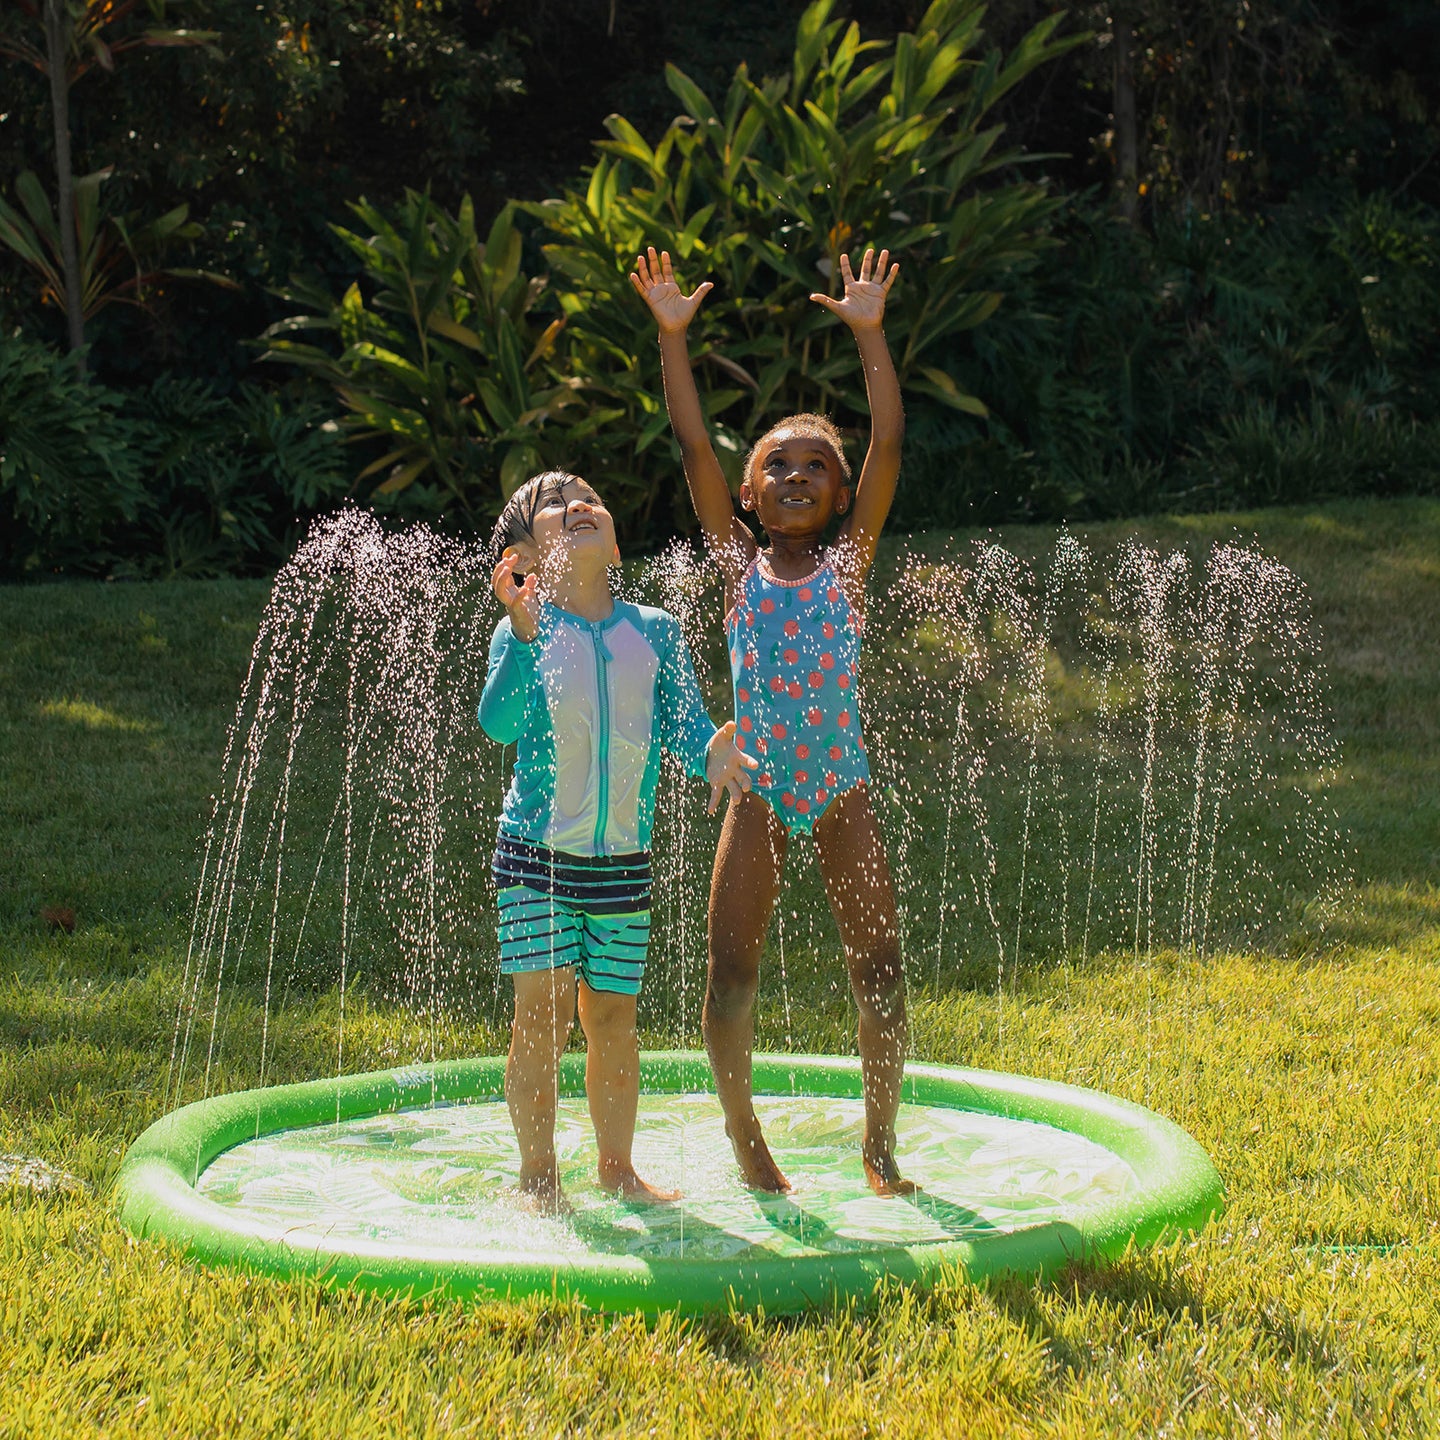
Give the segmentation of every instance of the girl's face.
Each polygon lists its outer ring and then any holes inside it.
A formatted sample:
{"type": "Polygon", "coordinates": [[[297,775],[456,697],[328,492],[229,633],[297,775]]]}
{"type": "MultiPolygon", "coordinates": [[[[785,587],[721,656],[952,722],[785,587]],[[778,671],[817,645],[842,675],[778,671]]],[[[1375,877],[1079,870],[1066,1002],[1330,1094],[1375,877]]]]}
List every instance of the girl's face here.
{"type": "Polygon", "coordinates": [[[602,568],[619,560],[613,519],[604,503],[592,487],[582,480],[570,479],[562,486],[549,487],[541,497],[531,524],[532,544],[525,549],[531,549],[541,571],[552,573],[572,569],[578,564],[598,564],[602,568]]]}
{"type": "Polygon", "coordinates": [[[742,506],[754,510],[768,534],[801,538],[822,532],[833,516],[845,513],[850,501],[849,485],[833,447],[820,436],[780,427],[764,439],[740,491],[742,506]]]}

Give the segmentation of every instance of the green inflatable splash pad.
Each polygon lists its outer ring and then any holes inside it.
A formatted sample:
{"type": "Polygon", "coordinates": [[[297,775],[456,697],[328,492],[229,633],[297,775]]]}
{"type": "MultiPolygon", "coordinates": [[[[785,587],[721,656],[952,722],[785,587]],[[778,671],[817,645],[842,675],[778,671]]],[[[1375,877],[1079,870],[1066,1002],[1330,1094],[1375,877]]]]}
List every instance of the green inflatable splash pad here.
{"type": "Polygon", "coordinates": [[[756,1056],[756,1107],[775,1157],[795,1187],[787,1196],[756,1194],[740,1185],[704,1055],[645,1054],[634,1161],[647,1180],[684,1191],[681,1203],[643,1207],[603,1193],[594,1182],[594,1146],[583,1094],[583,1056],[565,1057],[556,1144],[572,1217],[532,1215],[514,1197],[518,1152],[502,1096],[504,1059],[496,1056],[220,1095],[176,1110],[149,1128],[130,1149],[116,1182],[122,1222],[136,1235],[165,1237],[205,1262],[383,1292],[471,1297],[567,1296],[601,1311],[764,1309],[777,1314],[871,1292],[886,1278],[924,1286],[944,1273],[1044,1275],[1074,1260],[1095,1262],[1200,1226],[1221,1208],[1221,1181],[1207,1156],[1185,1132],[1156,1113],[1098,1092],[991,1072],[910,1064],[898,1126],[898,1155],[920,1189],[910,1198],[876,1198],[867,1188],[859,1159],[863,1112],[858,1061],[826,1057],[756,1056]]]}

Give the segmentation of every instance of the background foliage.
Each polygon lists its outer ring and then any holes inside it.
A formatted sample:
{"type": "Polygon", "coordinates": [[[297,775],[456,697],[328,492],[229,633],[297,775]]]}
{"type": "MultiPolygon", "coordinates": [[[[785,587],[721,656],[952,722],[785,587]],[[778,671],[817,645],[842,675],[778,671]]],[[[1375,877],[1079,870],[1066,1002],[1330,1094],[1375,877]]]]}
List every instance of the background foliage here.
{"type": "MultiPolygon", "coordinates": [[[[262,8],[232,0],[171,0],[165,19],[216,37],[186,48],[133,48],[74,87],[70,108],[76,175],[106,174],[102,203],[135,236],[166,229],[164,252],[147,255],[142,305],[106,306],[87,323],[89,380],[61,360],[63,317],[16,252],[0,246],[0,492],[5,574],[265,572],[300,519],[351,494],[399,513],[482,529],[506,487],[541,462],[581,467],[614,498],[629,544],[650,545],[691,526],[659,402],[656,350],[623,272],[643,240],[669,244],[685,278],[718,280],[697,335],[701,386],[726,455],[736,458],[765,417],[804,405],[864,428],[846,338],[803,298],[843,248],[890,242],[906,267],[890,330],[906,386],[909,428],[898,524],[1069,517],[1435,487],[1440,14],[1420,0],[1188,0],[1071,7],[1060,24],[1041,3],[883,0],[848,19],[846,6],[739,0],[725,8],[547,0],[299,0],[262,8]],[[1135,180],[1120,186],[1117,45],[1128,24],[1135,180]],[[266,350],[302,364],[261,365],[266,350]]],[[[34,186],[54,194],[53,138],[44,76],[1,58],[0,201],[33,226],[34,186]]],[[[0,43],[35,25],[23,4],[0,4],[0,43]]],[[[148,21],[143,4],[112,21],[121,40],[148,21]]]]}

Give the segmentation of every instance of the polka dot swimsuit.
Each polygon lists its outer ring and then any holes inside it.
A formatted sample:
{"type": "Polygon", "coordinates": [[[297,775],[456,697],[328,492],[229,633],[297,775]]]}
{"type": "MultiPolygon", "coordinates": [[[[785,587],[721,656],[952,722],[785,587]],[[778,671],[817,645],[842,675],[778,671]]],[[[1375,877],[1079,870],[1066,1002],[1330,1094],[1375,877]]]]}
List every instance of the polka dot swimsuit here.
{"type": "Polygon", "coordinates": [[[736,745],[759,760],[761,769],[752,773],[752,791],[765,799],[790,831],[810,831],[833,799],[870,778],[858,710],[857,675],[863,619],[850,605],[828,555],[813,574],[799,581],[779,580],[759,555],[742,578],[741,594],[725,623],[735,697],[736,745]]]}

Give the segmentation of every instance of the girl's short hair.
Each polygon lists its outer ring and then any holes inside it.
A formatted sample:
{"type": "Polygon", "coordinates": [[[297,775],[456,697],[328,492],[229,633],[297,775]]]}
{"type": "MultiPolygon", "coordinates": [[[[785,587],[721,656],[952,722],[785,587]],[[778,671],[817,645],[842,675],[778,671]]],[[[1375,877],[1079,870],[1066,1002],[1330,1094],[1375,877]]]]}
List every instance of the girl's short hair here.
{"type": "Polygon", "coordinates": [[[746,459],[743,474],[748,478],[765,445],[777,432],[784,430],[823,441],[834,451],[846,483],[850,482],[852,471],[844,451],[843,438],[838,428],[827,416],[805,412],[790,416],[769,428],[752,448],[746,459]]]}
{"type": "Polygon", "coordinates": [[[534,539],[534,521],[541,508],[551,497],[562,492],[568,483],[580,483],[580,477],[558,470],[539,473],[525,481],[512,495],[501,511],[491,536],[491,550],[497,559],[511,546],[534,539]]]}

